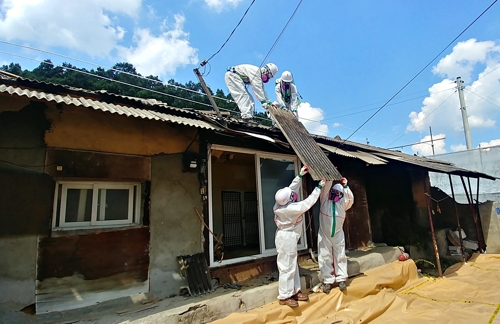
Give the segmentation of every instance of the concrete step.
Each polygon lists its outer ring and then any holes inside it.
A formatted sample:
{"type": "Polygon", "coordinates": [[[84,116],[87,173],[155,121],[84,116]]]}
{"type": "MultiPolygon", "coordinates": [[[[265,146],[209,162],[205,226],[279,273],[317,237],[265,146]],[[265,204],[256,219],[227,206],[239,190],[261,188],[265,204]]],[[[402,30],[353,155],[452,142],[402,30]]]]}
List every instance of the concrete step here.
{"type": "MultiPolygon", "coordinates": [[[[362,273],[366,271],[386,264],[398,260],[398,256],[402,253],[400,247],[381,246],[377,246],[372,248],[368,248],[364,250],[360,250],[350,251],[346,253],[348,260],[348,275],[351,276],[362,273]]],[[[310,289],[320,283],[318,275],[319,273],[319,265],[311,260],[309,260],[300,264],[301,270],[301,286],[303,290],[310,289]]]]}

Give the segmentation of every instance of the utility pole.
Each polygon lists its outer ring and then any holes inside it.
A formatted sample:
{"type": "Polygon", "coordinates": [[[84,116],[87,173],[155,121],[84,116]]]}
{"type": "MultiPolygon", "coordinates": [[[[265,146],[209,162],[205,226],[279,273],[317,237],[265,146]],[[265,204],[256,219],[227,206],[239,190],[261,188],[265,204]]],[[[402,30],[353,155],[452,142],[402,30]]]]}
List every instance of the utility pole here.
{"type": "Polygon", "coordinates": [[[469,126],[468,121],[468,117],[467,115],[465,101],[463,93],[463,82],[461,79],[461,77],[457,77],[456,81],[455,82],[457,85],[457,89],[459,96],[460,104],[460,108],[462,115],[464,129],[466,141],[466,145],[468,151],[472,149],[472,143],[471,139],[469,126]]]}
{"type": "Polygon", "coordinates": [[[435,155],[434,146],[432,132],[430,125],[429,127],[431,142],[431,144],[433,155],[435,155]]]}
{"type": "Polygon", "coordinates": [[[204,80],[198,68],[193,69],[193,70],[195,74],[198,78],[202,87],[217,115],[220,121],[223,121],[222,116],[219,109],[216,104],[204,80]]]}

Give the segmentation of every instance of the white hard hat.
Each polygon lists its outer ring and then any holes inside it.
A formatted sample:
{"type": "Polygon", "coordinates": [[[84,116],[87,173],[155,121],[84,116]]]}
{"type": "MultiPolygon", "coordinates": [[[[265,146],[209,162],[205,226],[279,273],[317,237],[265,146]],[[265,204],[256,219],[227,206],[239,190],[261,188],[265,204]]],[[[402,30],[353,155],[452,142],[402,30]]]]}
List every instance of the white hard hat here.
{"type": "Polygon", "coordinates": [[[332,188],[332,190],[336,190],[342,193],[344,193],[344,189],[343,189],[342,185],[338,184],[335,184],[332,188]]]}
{"type": "Polygon", "coordinates": [[[280,189],[276,192],[275,197],[276,202],[277,204],[282,206],[287,205],[287,204],[290,200],[291,194],[292,194],[292,190],[288,187],[287,187],[280,189]]]}
{"type": "Polygon", "coordinates": [[[271,77],[277,76],[276,75],[278,71],[278,67],[273,63],[267,63],[265,67],[267,68],[271,75],[271,77]]]}
{"type": "Polygon", "coordinates": [[[291,82],[293,81],[293,77],[291,73],[292,72],[286,71],[284,71],[281,76],[281,80],[285,82],[291,82]]]}

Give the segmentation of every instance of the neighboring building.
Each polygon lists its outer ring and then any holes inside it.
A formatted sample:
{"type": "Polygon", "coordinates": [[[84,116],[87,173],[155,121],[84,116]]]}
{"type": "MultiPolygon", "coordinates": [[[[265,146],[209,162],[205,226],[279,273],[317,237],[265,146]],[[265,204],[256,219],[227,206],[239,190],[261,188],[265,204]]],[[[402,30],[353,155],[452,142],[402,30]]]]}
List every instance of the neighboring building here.
{"type": "MultiPolygon", "coordinates": [[[[279,130],[262,126],[250,127],[230,117],[226,117],[227,127],[220,125],[211,113],[171,107],[157,101],[90,91],[14,77],[2,78],[0,73],[0,232],[0,303],[12,302],[24,305],[36,304],[37,314],[86,306],[111,299],[141,293],[161,298],[176,294],[187,284],[181,273],[177,257],[204,253],[211,275],[222,283],[242,280],[274,270],[276,265],[272,208],[275,190],[287,185],[300,169],[300,161],[279,130]],[[215,239],[211,232],[224,239],[224,259],[218,252],[215,239]]],[[[355,203],[345,223],[347,247],[353,249],[388,240],[393,234],[393,224],[401,223],[428,226],[426,195],[429,191],[428,170],[470,177],[491,177],[440,162],[356,143],[318,136],[314,137],[341,173],[346,176],[355,195],[355,203]]],[[[308,212],[299,249],[307,254],[308,248],[316,249],[318,213],[308,212]]],[[[306,176],[304,196],[311,191],[315,183],[306,176]]]]}
{"type": "MultiPolygon", "coordinates": [[[[500,202],[500,146],[490,146],[492,147],[481,148],[436,155],[427,157],[431,159],[436,159],[449,162],[460,167],[475,171],[489,174],[497,178],[497,180],[484,180],[480,181],[479,196],[479,202],[492,201],[500,202]]],[[[430,175],[431,184],[451,195],[451,191],[449,179],[446,175],[431,172],[430,175]]],[[[461,181],[458,179],[453,179],[453,185],[457,201],[461,203],[468,203],[461,181]]],[[[476,180],[471,180],[471,186],[474,190],[474,194],[476,194],[477,183],[476,180]]]]}

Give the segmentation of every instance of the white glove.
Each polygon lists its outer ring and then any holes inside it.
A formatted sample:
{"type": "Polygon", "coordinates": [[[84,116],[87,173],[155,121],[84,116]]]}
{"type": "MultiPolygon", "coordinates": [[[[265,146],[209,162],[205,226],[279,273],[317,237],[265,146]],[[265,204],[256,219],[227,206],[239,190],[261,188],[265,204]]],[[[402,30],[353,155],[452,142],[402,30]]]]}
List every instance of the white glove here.
{"type": "Polygon", "coordinates": [[[326,182],[325,178],[322,178],[318,185],[322,187],[326,184],[326,182]]]}
{"type": "Polygon", "coordinates": [[[308,167],[309,166],[303,166],[300,171],[300,175],[303,176],[309,172],[308,167]]]}
{"type": "Polygon", "coordinates": [[[269,105],[268,106],[268,102],[267,104],[266,102],[262,104],[262,107],[267,110],[269,105]]]}

